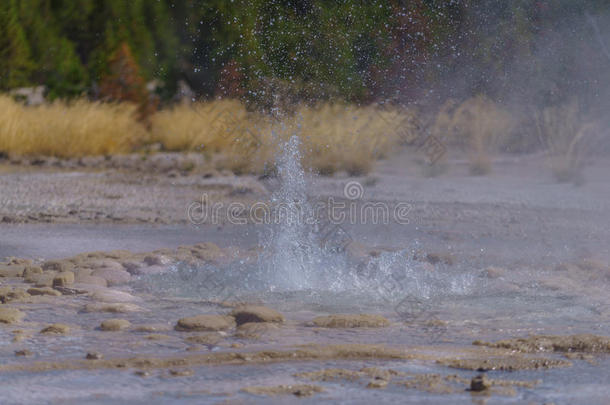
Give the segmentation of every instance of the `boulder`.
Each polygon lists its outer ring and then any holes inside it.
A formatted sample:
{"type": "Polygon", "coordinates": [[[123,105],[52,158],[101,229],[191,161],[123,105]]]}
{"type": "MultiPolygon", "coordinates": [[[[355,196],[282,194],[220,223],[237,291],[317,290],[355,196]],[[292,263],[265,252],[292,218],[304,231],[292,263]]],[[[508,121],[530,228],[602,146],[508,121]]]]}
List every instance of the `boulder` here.
{"type": "Polygon", "coordinates": [[[9,324],[17,323],[21,321],[25,317],[25,313],[17,309],[0,307],[0,323],[9,324]]]}
{"type": "Polygon", "coordinates": [[[105,331],[117,331],[124,330],[130,327],[130,325],[131,325],[129,321],[124,319],[107,319],[109,320],[104,320],[100,325],[100,330],[105,331]]]}
{"type": "Polygon", "coordinates": [[[55,323],[57,324],[52,324],[44,328],[39,332],[42,334],[59,334],[63,335],[69,333],[70,329],[71,328],[67,325],[59,323],[55,323]]]}
{"type": "Polygon", "coordinates": [[[23,277],[25,266],[21,265],[0,265],[0,277],[6,278],[11,277],[23,277]]]}
{"type": "Polygon", "coordinates": [[[31,295],[34,296],[46,295],[53,296],[62,296],[61,292],[49,287],[32,287],[34,288],[30,288],[26,291],[31,295]]]}
{"type": "Polygon", "coordinates": [[[55,287],[66,287],[73,284],[75,280],[75,277],[73,272],[69,271],[63,271],[58,273],[57,273],[53,279],[52,285],[55,287]]]}
{"type": "Polygon", "coordinates": [[[181,331],[219,331],[232,328],[235,324],[233,318],[227,316],[221,315],[207,314],[183,318],[178,321],[175,327],[176,330],[181,331]]]}
{"type": "Polygon", "coordinates": [[[246,306],[241,306],[233,310],[230,314],[235,320],[237,325],[254,322],[270,322],[281,323],[285,321],[283,315],[276,311],[267,307],[255,305],[244,305],[246,306]]]}

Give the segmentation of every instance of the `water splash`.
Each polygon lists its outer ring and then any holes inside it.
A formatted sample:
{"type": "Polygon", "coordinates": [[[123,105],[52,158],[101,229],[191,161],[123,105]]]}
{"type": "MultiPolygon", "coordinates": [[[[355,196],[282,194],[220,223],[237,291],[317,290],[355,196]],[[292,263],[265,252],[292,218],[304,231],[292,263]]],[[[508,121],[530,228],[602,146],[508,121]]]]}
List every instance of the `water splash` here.
{"type": "Polygon", "coordinates": [[[308,188],[304,170],[301,163],[300,140],[297,135],[292,135],[288,141],[280,144],[280,153],[277,160],[278,177],[281,185],[279,189],[272,194],[271,204],[277,219],[273,226],[270,236],[263,239],[262,243],[264,254],[260,257],[259,264],[268,283],[270,290],[302,290],[316,287],[317,271],[323,261],[323,253],[319,245],[315,231],[316,220],[314,211],[308,199],[308,188]]]}
{"type": "Polygon", "coordinates": [[[355,307],[366,305],[392,305],[408,296],[416,299],[431,300],[468,293],[472,280],[471,273],[431,272],[421,268],[422,264],[412,259],[416,244],[410,249],[391,252],[382,252],[374,257],[354,258],[349,251],[334,251],[325,248],[319,228],[320,224],[313,205],[318,203],[309,199],[307,175],[302,165],[301,144],[299,136],[294,133],[287,141],[278,142],[277,167],[280,188],[271,195],[271,207],[274,220],[267,233],[259,235],[262,249],[257,261],[246,263],[238,259],[224,266],[208,266],[196,269],[180,268],[172,275],[159,275],[165,286],[176,286],[181,295],[189,295],[196,290],[203,298],[224,300],[229,297],[263,297],[270,301],[279,299],[283,302],[313,303],[320,305],[355,307]],[[221,293],[214,292],[209,286],[220,286],[221,293]],[[182,283],[167,279],[176,276],[182,279],[182,283]],[[215,280],[210,281],[211,274],[215,280]]]}

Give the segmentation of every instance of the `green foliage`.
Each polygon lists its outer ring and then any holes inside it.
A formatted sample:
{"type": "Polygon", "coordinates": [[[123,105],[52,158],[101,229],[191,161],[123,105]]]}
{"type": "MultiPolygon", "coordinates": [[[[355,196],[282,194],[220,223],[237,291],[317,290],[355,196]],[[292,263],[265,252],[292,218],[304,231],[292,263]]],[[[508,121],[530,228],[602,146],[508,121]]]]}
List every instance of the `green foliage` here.
{"type": "Polygon", "coordinates": [[[24,32],[23,28],[19,20],[18,7],[18,0],[5,0],[0,3],[0,89],[6,90],[15,87],[23,86],[28,84],[29,74],[33,70],[34,65],[31,59],[30,50],[24,32]]]}
{"type": "Polygon", "coordinates": [[[561,98],[576,91],[599,92],[591,86],[607,79],[608,63],[600,49],[600,33],[606,39],[610,5],[607,1],[534,0],[232,0],[3,0],[0,4],[0,88],[45,84],[50,97],[74,97],[93,90],[108,71],[109,58],[123,42],[129,45],[143,79],[160,83],[159,93],[166,101],[174,95],[179,80],[184,80],[202,97],[232,93],[266,105],[269,101],[268,90],[279,86],[292,95],[300,95],[314,101],[318,98],[337,98],[357,102],[380,98],[416,99],[428,94],[465,96],[482,92],[494,96],[518,92],[544,102],[556,102],[549,95],[561,98]],[[588,15],[600,16],[598,28],[592,29],[588,15]]]}

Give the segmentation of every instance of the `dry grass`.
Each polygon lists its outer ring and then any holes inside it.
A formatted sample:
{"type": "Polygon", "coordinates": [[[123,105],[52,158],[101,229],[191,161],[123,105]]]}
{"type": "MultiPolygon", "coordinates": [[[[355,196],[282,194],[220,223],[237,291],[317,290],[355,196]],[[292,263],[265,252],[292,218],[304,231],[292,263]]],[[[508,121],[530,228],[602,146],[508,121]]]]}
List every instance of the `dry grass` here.
{"type": "Polygon", "coordinates": [[[432,127],[432,133],[440,139],[445,140],[449,143],[459,146],[467,150],[470,163],[470,172],[474,175],[483,175],[491,172],[491,155],[497,151],[499,144],[506,141],[515,125],[515,121],[509,112],[493,101],[483,96],[477,96],[458,104],[453,101],[448,102],[439,112],[432,127]]]}
{"type": "Polygon", "coordinates": [[[238,101],[222,100],[190,106],[178,106],[170,110],[158,113],[153,119],[152,140],[161,143],[167,150],[201,150],[205,153],[221,155],[216,160],[217,168],[227,168],[239,173],[248,172],[260,173],[264,168],[273,165],[276,147],[295,134],[301,138],[305,166],[323,174],[330,174],[342,169],[354,175],[368,173],[376,159],[386,156],[400,140],[397,124],[410,113],[393,109],[385,109],[335,104],[324,104],[317,106],[301,106],[292,114],[273,119],[260,113],[247,112],[238,101]]]}
{"type": "Polygon", "coordinates": [[[415,114],[410,111],[392,107],[382,108],[371,106],[362,107],[329,103],[316,106],[297,106],[294,113],[275,119],[261,113],[247,111],[243,104],[234,100],[219,100],[191,105],[180,105],[156,113],[151,119],[151,131],[147,131],[134,118],[135,107],[127,104],[114,104],[80,101],[68,104],[62,102],[34,107],[26,107],[3,95],[0,99],[0,152],[18,155],[47,155],[65,158],[93,155],[107,155],[131,152],[152,143],[159,143],[164,151],[197,151],[205,154],[218,169],[228,169],[238,173],[261,173],[266,168],[273,166],[277,146],[295,134],[302,139],[303,165],[324,175],[343,170],[355,175],[367,173],[377,159],[387,156],[396,145],[416,138],[419,128],[413,125],[415,114]]]}
{"type": "Polygon", "coordinates": [[[106,155],[130,152],[148,136],[144,128],[134,120],[135,105],[96,103],[81,100],[68,104],[60,102],[32,107],[26,107],[5,96],[0,96],[0,151],[17,155],[44,155],[65,158],[92,155],[106,155]]]}
{"type": "Polygon", "coordinates": [[[330,174],[343,169],[352,175],[359,175],[369,172],[375,160],[386,157],[401,140],[399,132],[400,128],[395,125],[407,113],[394,109],[381,109],[373,106],[361,107],[337,104],[324,104],[313,107],[301,106],[294,115],[285,119],[280,123],[275,123],[271,129],[283,139],[297,133],[302,139],[304,158],[304,164],[322,174],[330,174]]]}
{"type": "Polygon", "coordinates": [[[592,151],[592,142],[596,136],[597,130],[596,125],[590,122],[586,122],[577,102],[572,102],[561,106],[551,107],[546,109],[536,115],[537,130],[542,143],[547,146],[549,157],[549,163],[554,176],[558,182],[567,182],[582,183],[583,179],[582,171],[588,160],[592,151]]]}

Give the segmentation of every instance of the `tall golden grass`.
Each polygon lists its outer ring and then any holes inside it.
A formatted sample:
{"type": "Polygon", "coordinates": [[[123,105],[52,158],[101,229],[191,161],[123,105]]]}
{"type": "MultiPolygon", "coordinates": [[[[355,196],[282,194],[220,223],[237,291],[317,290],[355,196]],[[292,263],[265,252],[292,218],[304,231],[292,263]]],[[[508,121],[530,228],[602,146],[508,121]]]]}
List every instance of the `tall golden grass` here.
{"type": "Polygon", "coordinates": [[[375,160],[386,156],[399,141],[399,128],[395,124],[411,112],[396,109],[382,109],[371,106],[363,107],[339,104],[323,104],[315,106],[299,106],[294,113],[275,118],[247,111],[238,101],[222,100],[191,106],[180,106],[157,113],[153,119],[152,139],[170,150],[200,150],[224,155],[223,159],[217,160],[219,166],[239,172],[257,172],[273,164],[273,157],[279,147],[291,136],[296,135],[301,138],[304,165],[323,174],[344,170],[352,174],[363,174],[370,170],[375,160]]]}
{"type": "Polygon", "coordinates": [[[547,147],[550,167],[555,179],[560,182],[569,182],[580,183],[584,180],[582,172],[590,157],[597,132],[597,126],[591,121],[586,120],[578,103],[574,101],[561,105],[547,108],[536,114],[536,122],[538,134],[542,143],[547,147]]]}
{"type": "Polygon", "coordinates": [[[133,117],[136,107],[128,104],[113,104],[92,102],[81,100],[70,103],[58,102],[32,107],[26,107],[14,101],[9,97],[0,95],[0,151],[17,155],[44,155],[65,158],[92,155],[106,155],[130,152],[147,137],[146,131],[133,117]]]}
{"type": "Polygon", "coordinates": [[[298,106],[293,113],[274,118],[258,112],[247,111],[243,104],[235,100],[218,100],[190,105],[179,105],[157,112],[151,119],[151,128],[149,132],[135,120],[135,105],[91,102],[83,100],[70,103],[59,102],[35,107],[26,107],[5,96],[0,96],[0,152],[18,155],[48,155],[64,158],[79,157],[89,155],[108,155],[132,152],[152,143],[159,143],[164,151],[198,151],[205,154],[218,169],[229,169],[239,173],[259,173],[273,165],[275,152],[290,137],[297,134],[301,139],[304,166],[324,174],[344,170],[354,175],[368,172],[376,159],[386,157],[405,135],[405,131],[416,131],[408,125],[414,113],[397,107],[384,108],[327,103],[314,106],[298,106]]]}
{"type": "Polygon", "coordinates": [[[515,125],[515,120],[509,112],[498,104],[484,96],[478,96],[466,100],[459,104],[453,101],[447,102],[439,112],[432,127],[432,133],[439,138],[467,150],[470,166],[470,172],[475,175],[483,175],[491,171],[491,154],[497,151],[499,144],[506,141],[515,125]]]}

